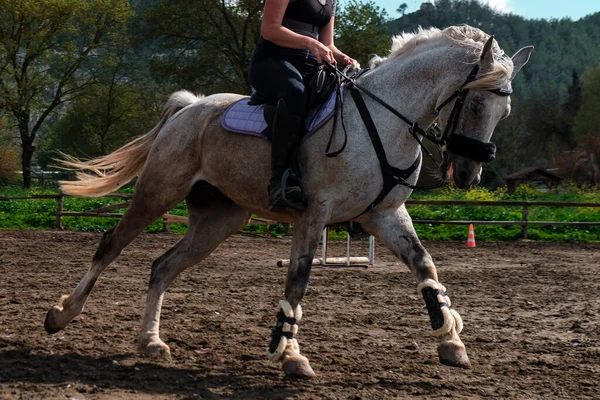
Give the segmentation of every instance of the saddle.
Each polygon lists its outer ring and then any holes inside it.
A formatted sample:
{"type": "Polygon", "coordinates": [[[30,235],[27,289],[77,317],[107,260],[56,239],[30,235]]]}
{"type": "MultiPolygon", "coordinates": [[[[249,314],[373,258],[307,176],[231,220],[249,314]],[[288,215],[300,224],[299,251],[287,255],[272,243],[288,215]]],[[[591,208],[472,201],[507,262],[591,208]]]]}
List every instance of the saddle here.
{"type": "MultiPolygon", "coordinates": [[[[257,92],[253,92],[251,96],[239,100],[228,107],[221,119],[222,127],[228,131],[270,139],[271,135],[270,128],[274,119],[278,99],[264,97],[257,92]]],[[[337,103],[338,88],[344,92],[340,86],[336,74],[320,65],[307,83],[308,94],[307,111],[305,121],[305,137],[314,133],[332,117],[337,103]]]]}

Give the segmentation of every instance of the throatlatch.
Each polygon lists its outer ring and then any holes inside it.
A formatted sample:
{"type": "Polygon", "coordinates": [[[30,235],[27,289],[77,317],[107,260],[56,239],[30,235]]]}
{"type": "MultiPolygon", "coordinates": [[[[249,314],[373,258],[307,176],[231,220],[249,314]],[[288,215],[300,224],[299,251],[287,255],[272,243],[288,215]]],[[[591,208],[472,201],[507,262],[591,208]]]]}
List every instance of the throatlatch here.
{"type": "Polygon", "coordinates": [[[428,279],[418,284],[417,292],[424,297],[426,305],[430,318],[434,336],[438,337],[450,333],[454,327],[458,335],[463,330],[463,322],[458,312],[450,308],[451,304],[449,297],[445,293],[446,289],[444,286],[432,279],[428,279]]]}
{"type": "Polygon", "coordinates": [[[297,322],[302,318],[302,310],[300,305],[297,305],[296,309],[292,311],[292,308],[288,301],[284,300],[280,300],[280,306],[281,308],[277,315],[277,323],[271,334],[271,341],[267,350],[267,355],[270,360],[277,361],[281,358],[285,350],[290,345],[294,351],[299,354],[300,352],[298,343],[294,336],[298,330],[297,322]]]}

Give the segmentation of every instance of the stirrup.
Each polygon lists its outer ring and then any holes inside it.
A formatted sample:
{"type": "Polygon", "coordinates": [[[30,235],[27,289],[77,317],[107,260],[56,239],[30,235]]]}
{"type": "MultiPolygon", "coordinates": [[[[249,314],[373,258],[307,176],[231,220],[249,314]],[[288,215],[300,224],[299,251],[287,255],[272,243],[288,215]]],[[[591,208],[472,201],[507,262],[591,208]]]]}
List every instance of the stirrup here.
{"type": "Polygon", "coordinates": [[[304,210],[306,207],[306,203],[302,189],[301,185],[299,183],[298,185],[301,191],[300,199],[298,200],[288,199],[286,195],[287,181],[290,176],[297,180],[297,177],[291,172],[291,168],[287,168],[284,172],[282,176],[281,183],[281,194],[280,199],[284,206],[293,209],[300,211],[304,210]]]}

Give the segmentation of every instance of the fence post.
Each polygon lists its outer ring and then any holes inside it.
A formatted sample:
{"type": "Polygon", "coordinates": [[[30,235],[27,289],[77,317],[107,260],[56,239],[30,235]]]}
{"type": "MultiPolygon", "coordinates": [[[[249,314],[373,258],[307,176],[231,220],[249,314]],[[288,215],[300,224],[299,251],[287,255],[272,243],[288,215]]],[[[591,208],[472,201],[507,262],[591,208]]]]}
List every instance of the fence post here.
{"type": "Polygon", "coordinates": [[[527,239],[528,229],[528,212],[529,210],[528,205],[524,204],[523,207],[522,218],[522,222],[521,239],[523,240],[527,239]]]}
{"type": "Polygon", "coordinates": [[[168,224],[167,217],[163,216],[162,219],[163,224],[163,228],[162,231],[166,233],[169,233],[170,231],[169,222],[168,224]]]}
{"type": "Polygon", "coordinates": [[[60,230],[64,229],[62,225],[62,216],[64,205],[64,196],[62,192],[62,190],[59,194],[57,201],[57,206],[56,217],[55,228],[60,230]]]}

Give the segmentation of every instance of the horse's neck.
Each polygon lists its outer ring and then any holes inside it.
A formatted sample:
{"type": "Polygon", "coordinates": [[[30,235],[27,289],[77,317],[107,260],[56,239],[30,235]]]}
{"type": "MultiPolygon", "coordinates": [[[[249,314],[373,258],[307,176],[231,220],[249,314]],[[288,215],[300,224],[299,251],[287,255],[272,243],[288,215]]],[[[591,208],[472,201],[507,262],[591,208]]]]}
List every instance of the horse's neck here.
{"type": "MultiPolygon", "coordinates": [[[[412,55],[411,54],[387,61],[362,78],[359,82],[394,108],[411,121],[417,123],[425,130],[435,119],[437,115],[435,107],[441,93],[449,85],[453,84],[456,79],[451,72],[456,64],[456,55],[450,50],[441,49],[440,51],[429,51],[412,55]]],[[[399,155],[410,153],[418,150],[418,145],[408,131],[409,125],[393,115],[382,107],[374,103],[368,107],[377,123],[384,146],[392,158],[392,151],[399,155]]]]}

